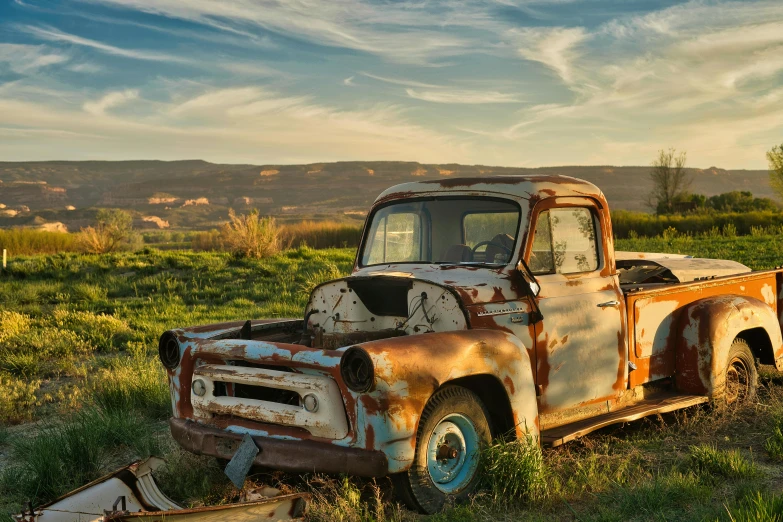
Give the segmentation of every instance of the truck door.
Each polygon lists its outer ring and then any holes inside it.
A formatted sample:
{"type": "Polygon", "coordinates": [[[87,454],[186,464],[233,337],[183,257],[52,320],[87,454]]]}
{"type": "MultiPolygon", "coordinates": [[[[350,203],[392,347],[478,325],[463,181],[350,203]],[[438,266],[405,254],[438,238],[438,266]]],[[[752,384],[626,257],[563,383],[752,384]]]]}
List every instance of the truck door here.
{"type": "Polygon", "coordinates": [[[540,285],[538,302],[543,318],[536,326],[536,377],[540,413],[546,414],[592,404],[599,408],[608,406],[602,402],[614,399],[626,388],[627,376],[626,330],[624,300],[614,268],[608,266],[606,234],[611,234],[608,212],[602,211],[594,200],[586,198],[551,198],[540,201],[534,210],[531,227],[534,232],[525,254],[529,265],[540,285]]]}

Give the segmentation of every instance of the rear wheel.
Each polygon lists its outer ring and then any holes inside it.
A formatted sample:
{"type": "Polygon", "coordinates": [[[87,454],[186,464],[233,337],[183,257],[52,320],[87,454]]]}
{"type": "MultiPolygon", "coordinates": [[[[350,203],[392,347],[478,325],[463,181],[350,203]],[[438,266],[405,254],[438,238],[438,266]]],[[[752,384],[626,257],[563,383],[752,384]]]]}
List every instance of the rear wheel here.
{"type": "Polygon", "coordinates": [[[730,406],[742,404],[751,400],[755,397],[758,378],[757,370],[752,352],[747,342],[743,339],[737,338],[733,342],[729,350],[725,379],[725,390],[723,396],[723,401],[730,406]]]}
{"type": "Polygon", "coordinates": [[[396,491],[399,497],[411,508],[430,514],[437,512],[448,502],[458,502],[465,499],[477,487],[481,445],[491,441],[491,429],[488,412],[478,397],[468,389],[458,386],[446,386],[435,393],[426,406],[419,423],[413,465],[408,471],[393,476],[396,491]]]}

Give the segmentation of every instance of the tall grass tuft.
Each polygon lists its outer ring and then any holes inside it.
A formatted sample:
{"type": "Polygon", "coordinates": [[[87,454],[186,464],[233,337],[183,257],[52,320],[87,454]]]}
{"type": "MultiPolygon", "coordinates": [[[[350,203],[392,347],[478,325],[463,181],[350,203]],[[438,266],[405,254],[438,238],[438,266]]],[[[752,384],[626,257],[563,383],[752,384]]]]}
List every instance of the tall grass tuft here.
{"type": "Polygon", "coordinates": [[[729,519],[733,522],[783,522],[783,495],[770,496],[758,492],[746,498],[734,509],[727,508],[729,519]]]}
{"type": "Polygon", "coordinates": [[[765,440],[765,449],[770,457],[771,458],[777,461],[783,461],[783,419],[779,419],[774,423],[771,436],[765,440]]]}
{"type": "Polygon", "coordinates": [[[313,498],[313,502],[308,512],[308,519],[317,522],[390,522],[401,520],[401,512],[391,505],[387,511],[380,488],[374,483],[367,484],[364,488],[360,488],[356,483],[347,477],[343,477],[337,480],[319,479],[311,482],[313,498]]]}
{"type": "Polygon", "coordinates": [[[714,445],[702,444],[689,447],[690,458],[689,464],[692,469],[701,476],[710,477],[719,476],[732,479],[754,478],[758,475],[759,471],[755,463],[749,460],[736,449],[730,450],[719,450],[714,445]]]}
{"type": "Polygon", "coordinates": [[[166,419],[170,414],[170,396],[165,372],[156,359],[139,356],[117,359],[110,369],[104,369],[98,373],[91,386],[91,394],[96,404],[105,412],[121,414],[122,412],[137,411],[152,419],[166,419]]]}
{"type": "Polygon", "coordinates": [[[51,423],[40,429],[34,436],[16,437],[11,441],[11,454],[17,464],[5,467],[0,476],[0,490],[14,491],[17,495],[35,502],[45,502],[98,477],[112,456],[123,446],[132,450],[136,457],[144,457],[161,449],[155,434],[145,420],[133,412],[106,412],[99,409],[88,408],[74,414],[62,423],[51,423]]]}
{"type": "Polygon", "coordinates": [[[277,254],[284,248],[283,239],[280,228],[273,217],[261,217],[256,209],[249,214],[236,215],[232,208],[229,212],[229,222],[223,225],[221,232],[221,239],[227,250],[239,257],[264,258],[277,254]]]}
{"type": "Polygon", "coordinates": [[[498,441],[486,447],[482,453],[482,465],[481,486],[487,490],[492,497],[494,501],[502,503],[525,503],[544,498],[546,491],[545,471],[543,456],[540,448],[530,436],[524,439],[509,441],[498,441]]]}

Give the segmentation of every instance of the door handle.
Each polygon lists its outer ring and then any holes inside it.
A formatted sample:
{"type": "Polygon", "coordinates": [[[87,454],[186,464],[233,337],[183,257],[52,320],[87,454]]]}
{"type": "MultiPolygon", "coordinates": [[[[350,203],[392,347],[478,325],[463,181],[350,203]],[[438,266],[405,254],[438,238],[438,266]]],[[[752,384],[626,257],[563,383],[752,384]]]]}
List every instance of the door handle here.
{"type": "Polygon", "coordinates": [[[620,302],[616,300],[611,300],[613,301],[608,301],[603,303],[599,303],[597,306],[600,308],[612,307],[617,306],[621,303],[620,302]]]}

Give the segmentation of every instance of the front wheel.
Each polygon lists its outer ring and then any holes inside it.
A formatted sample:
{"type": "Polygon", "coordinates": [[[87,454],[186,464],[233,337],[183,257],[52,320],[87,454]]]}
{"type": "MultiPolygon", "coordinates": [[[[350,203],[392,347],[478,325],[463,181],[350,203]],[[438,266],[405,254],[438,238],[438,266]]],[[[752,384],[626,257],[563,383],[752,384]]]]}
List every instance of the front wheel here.
{"type": "Polygon", "coordinates": [[[447,502],[464,500],[477,487],[481,445],[491,442],[490,418],[485,406],[475,394],[466,388],[451,385],[444,387],[435,393],[424,408],[417,433],[413,466],[408,471],[393,476],[395,487],[399,497],[411,508],[430,514],[440,511],[447,502]]]}

